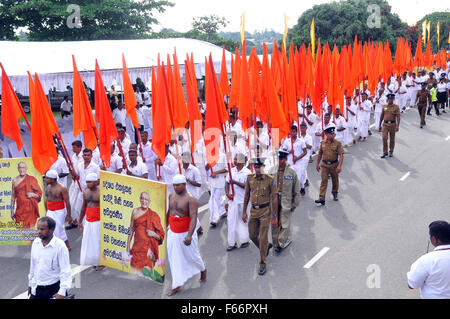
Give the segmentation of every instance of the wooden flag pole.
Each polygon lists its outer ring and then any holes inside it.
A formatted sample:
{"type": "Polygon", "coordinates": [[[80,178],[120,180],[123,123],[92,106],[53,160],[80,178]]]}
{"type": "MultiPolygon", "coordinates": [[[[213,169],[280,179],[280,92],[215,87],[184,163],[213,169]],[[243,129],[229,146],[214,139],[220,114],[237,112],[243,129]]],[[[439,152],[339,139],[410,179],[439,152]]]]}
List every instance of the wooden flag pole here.
{"type": "Polygon", "coordinates": [[[77,183],[80,190],[81,192],[82,190],[78,176],[75,171],[73,165],[61,135],[60,133],[57,133],[54,137],[63,154],[63,156],[65,160],[72,177],[75,179],[77,183]]]}
{"type": "MultiPolygon", "coordinates": [[[[228,169],[230,179],[230,183],[232,191],[232,196],[234,199],[235,193],[234,186],[231,182],[232,179],[231,166],[227,158],[226,156],[226,158],[228,169]]],[[[224,124],[222,124],[221,128],[222,132],[222,136],[224,141],[225,153],[227,153],[227,150],[225,138],[224,124]]],[[[212,172],[212,167],[211,170],[212,172]]]]}

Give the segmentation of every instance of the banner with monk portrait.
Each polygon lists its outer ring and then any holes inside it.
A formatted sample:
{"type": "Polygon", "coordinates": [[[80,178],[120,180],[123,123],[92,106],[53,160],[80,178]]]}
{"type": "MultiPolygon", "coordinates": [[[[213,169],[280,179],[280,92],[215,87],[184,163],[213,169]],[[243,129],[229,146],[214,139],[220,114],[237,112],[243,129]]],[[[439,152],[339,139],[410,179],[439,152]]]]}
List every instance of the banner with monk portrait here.
{"type": "Polygon", "coordinates": [[[102,171],[100,171],[100,196],[101,226],[100,238],[101,258],[101,265],[153,280],[160,283],[164,283],[166,255],[166,185],[153,181],[102,171]]]}
{"type": "Polygon", "coordinates": [[[44,193],[43,176],[34,168],[32,158],[7,158],[5,159],[0,159],[0,245],[30,245],[32,241],[38,236],[36,225],[39,218],[45,216],[44,193]]]}

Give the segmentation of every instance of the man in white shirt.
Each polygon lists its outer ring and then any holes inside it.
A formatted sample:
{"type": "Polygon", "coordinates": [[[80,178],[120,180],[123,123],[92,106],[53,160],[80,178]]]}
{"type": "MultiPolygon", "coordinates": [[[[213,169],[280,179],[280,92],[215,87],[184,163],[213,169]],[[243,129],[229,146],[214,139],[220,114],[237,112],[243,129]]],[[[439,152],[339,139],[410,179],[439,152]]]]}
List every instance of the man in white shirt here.
{"type": "Polygon", "coordinates": [[[66,229],[76,228],[78,224],[77,223],[80,214],[81,208],[81,203],[77,200],[82,191],[80,188],[76,179],[78,176],[78,168],[79,164],[83,162],[82,149],[82,142],[79,140],[75,140],[72,144],[72,148],[73,154],[71,159],[74,170],[72,178],[72,182],[69,189],[69,193],[70,203],[72,210],[72,217],[73,219],[71,224],[66,229]]]}
{"type": "Polygon", "coordinates": [[[148,139],[148,133],[149,132],[145,131],[141,133],[142,152],[143,156],[143,161],[147,167],[148,171],[148,179],[156,181],[156,163],[157,157],[153,151],[152,150],[152,144],[148,139]]]}
{"type": "Polygon", "coordinates": [[[399,97],[398,98],[399,106],[402,112],[406,110],[406,105],[408,96],[407,82],[406,75],[405,73],[400,81],[400,86],[398,92],[399,97]]]}
{"type": "Polygon", "coordinates": [[[432,252],[425,254],[418,258],[412,265],[410,270],[407,274],[408,285],[410,289],[420,289],[420,294],[423,299],[450,299],[450,226],[448,222],[444,221],[434,221],[429,226],[430,241],[435,248],[432,252]]]}
{"type": "Polygon", "coordinates": [[[315,152],[319,149],[320,145],[321,142],[324,135],[324,130],[328,128],[330,125],[334,126],[334,124],[330,122],[331,118],[331,114],[329,113],[325,113],[323,119],[323,126],[321,122],[317,123],[313,140],[313,152],[315,152]]]}
{"type": "Polygon", "coordinates": [[[335,113],[336,136],[336,140],[340,141],[345,148],[347,146],[344,139],[345,133],[347,126],[345,118],[342,116],[341,115],[340,108],[336,108],[335,113]]]}
{"type": "Polygon", "coordinates": [[[227,219],[228,232],[227,237],[227,251],[230,251],[238,247],[238,242],[241,248],[249,247],[249,239],[248,222],[244,222],[242,218],[243,212],[243,207],[245,191],[245,185],[249,174],[251,174],[250,170],[245,167],[246,157],[244,153],[237,153],[234,159],[234,166],[231,171],[232,179],[227,174],[226,181],[226,185],[225,187],[226,195],[229,201],[229,205],[227,219]],[[233,185],[234,197],[232,193],[231,185],[233,185]]]}
{"type": "Polygon", "coordinates": [[[224,191],[226,179],[227,167],[225,154],[221,152],[219,155],[219,159],[214,167],[210,167],[207,163],[207,171],[211,194],[208,205],[209,205],[210,217],[210,224],[213,228],[216,227],[219,220],[221,216],[225,214],[225,209],[223,201],[224,191]]]}
{"type": "Polygon", "coordinates": [[[179,174],[180,170],[179,169],[178,163],[175,157],[171,155],[168,149],[168,147],[166,144],[165,150],[166,158],[165,156],[164,165],[158,157],[157,161],[158,167],[157,176],[157,180],[167,184],[167,208],[169,203],[168,201],[170,193],[174,191],[172,182],[175,175],[179,174]]]}
{"type": "Polygon", "coordinates": [[[142,96],[140,91],[139,86],[136,86],[135,93],[136,100],[139,106],[142,105],[143,105],[143,101],[142,96]]]}
{"type": "Polygon", "coordinates": [[[126,127],[126,117],[127,115],[126,110],[122,102],[123,101],[119,101],[118,106],[112,113],[114,120],[115,123],[119,123],[124,127],[126,127]]]}
{"type": "Polygon", "coordinates": [[[354,144],[356,143],[355,134],[355,128],[357,128],[357,119],[356,115],[357,113],[357,109],[356,105],[352,102],[352,97],[347,95],[346,99],[346,103],[347,119],[347,128],[344,132],[344,136],[345,143],[343,144],[349,145],[354,144]]]}
{"type": "MultiPolygon", "coordinates": [[[[123,152],[125,155],[128,154],[129,149],[131,144],[131,140],[130,139],[126,137],[125,129],[121,128],[117,130],[119,131],[118,132],[119,140],[121,144],[123,152]]],[[[116,150],[118,153],[118,148],[116,150]]]]}
{"type": "Polygon", "coordinates": [[[69,175],[69,171],[66,160],[64,158],[61,154],[61,153],[58,147],[57,149],[58,155],[58,159],[53,163],[49,170],[55,170],[58,174],[58,182],[61,184],[65,187],[67,187],[67,176],[69,175]]]}
{"type": "Polygon", "coordinates": [[[37,226],[39,238],[35,239],[32,244],[31,250],[30,271],[28,277],[28,294],[31,299],[63,299],[67,294],[67,290],[71,288],[72,279],[70,262],[69,257],[69,252],[64,242],[53,235],[57,223],[51,217],[43,217],[38,220],[37,226]]]}
{"type": "Polygon", "coordinates": [[[61,116],[63,119],[65,115],[66,117],[71,115],[72,108],[72,104],[69,99],[68,96],[64,96],[64,100],[61,104],[61,108],[60,106],[61,112],[61,116]]]}
{"type": "Polygon", "coordinates": [[[314,136],[316,126],[320,121],[320,119],[317,114],[312,111],[312,106],[313,105],[309,104],[306,107],[306,111],[304,115],[300,113],[300,117],[303,117],[307,125],[307,132],[310,136],[314,136]]]}
{"type": "Polygon", "coordinates": [[[387,99],[385,94],[383,93],[385,92],[383,88],[380,88],[378,91],[378,95],[375,99],[374,103],[375,107],[374,116],[375,122],[375,126],[377,129],[380,125],[381,127],[380,120],[383,107],[383,106],[387,104],[387,99]]]}
{"type": "Polygon", "coordinates": [[[282,149],[289,152],[288,161],[296,171],[299,181],[301,189],[300,191],[301,195],[305,194],[306,169],[310,159],[307,158],[307,150],[306,145],[303,139],[298,139],[298,130],[296,126],[292,124],[290,134],[291,137],[286,139],[282,145],[282,149]]]}
{"type": "Polygon", "coordinates": [[[367,94],[366,92],[362,92],[361,96],[362,100],[359,106],[358,121],[358,125],[357,136],[359,136],[358,141],[362,141],[361,140],[362,137],[364,142],[367,140],[369,127],[370,113],[372,110],[372,104],[367,98],[367,94]]]}
{"type": "Polygon", "coordinates": [[[186,187],[187,191],[193,195],[197,200],[201,197],[201,177],[200,170],[192,164],[191,155],[188,151],[182,154],[182,173],[186,178],[186,187]]]}
{"type": "Polygon", "coordinates": [[[147,167],[142,161],[138,161],[137,159],[138,157],[137,150],[133,149],[130,149],[128,153],[129,159],[130,159],[130,163],[128,164],[128,168],[126,171],[126,175],[145,179],[148,179],[148,171],[147,167]]]}
{"type": "Polygon", "coordinates": [[[114,143],[112,143],[111,146],[111,152],[110,167],[107,167],[102,164],[100,167],[100,169],[110,172],[116,173],[120,174],[122,172],[123,168],[123,159],[115,152],[115,148],[116,148],[114,143]]]}
{"type": "MultiPolygon", "coordinates": [[[[307,126],[305,122],[304,122],[300,124],[300,137],[298,138],[302,139],[306,146],[307,151],[307,155],[303,158],[301,160],[303,165],[305,165],[305,173],[303,177],[302,183],[304,187],[308,187],[309,186],[309,182],[307,172],[307,167],[309,163],[312,163],[312,136],[310,136],[307,132],[307,126]]],[[[304,192],[303,190],[303,194],[304,196],[304,192]]]]}

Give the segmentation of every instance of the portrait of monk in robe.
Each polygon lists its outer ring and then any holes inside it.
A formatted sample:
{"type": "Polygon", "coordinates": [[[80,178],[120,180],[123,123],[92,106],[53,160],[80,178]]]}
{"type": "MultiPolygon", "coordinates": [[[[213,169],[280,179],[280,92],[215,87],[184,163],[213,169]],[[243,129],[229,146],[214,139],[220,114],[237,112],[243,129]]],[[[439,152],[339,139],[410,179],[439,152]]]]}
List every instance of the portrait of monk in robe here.
{"type": "Polygon", "coordinates": [[[137,270],[141,270],[146,267],[152,270],[159,258],[159,246],[163,243],[165,235],[165,231],[161,224],[161,220],[158,214],[149,208],[151,202],[149,194],[143,191],[140,195],[140,201],[141,207],[133,209],[131,218],[130,227],[131,234],[128,236],[127,247],[127,251],[131,256],[130,265],[137,270]],[[134,241],[130,251],[130,245],[134,235],[134,241]]]}
{"type": "Polygon", "coordinates": [[[42,198],[42,190],[36,178],[27,174],[27,167],[26,163],[22,161],[18,163],[18,169],[19,175],[14,178],[12,182],[11,207],[11,219],[17,223],[22,223],[22,228],[34,228],[37,220],[40,217],[38,205],[42,198]]]}

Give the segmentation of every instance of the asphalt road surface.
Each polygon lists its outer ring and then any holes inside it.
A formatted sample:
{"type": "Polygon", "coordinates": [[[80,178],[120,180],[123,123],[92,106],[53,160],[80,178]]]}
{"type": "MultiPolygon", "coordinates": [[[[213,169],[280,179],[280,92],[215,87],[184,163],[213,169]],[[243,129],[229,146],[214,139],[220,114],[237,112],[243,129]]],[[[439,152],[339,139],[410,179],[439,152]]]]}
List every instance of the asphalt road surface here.
{"type": "MultiPolygon", "coordinates": [[[[371,299],[375,298],[402,299],[419,298],[418,291],[410,290],[407,285],[406,276],[411,264],[427,250],[429,223],[438,219],[449,220],[450,197],[448,193],[450,185],[450,114],[427,116],[427,127],[419,129],[419,116],[416,109],[409,109],[403,115],[393,158],[379,159],[382,152],[381,133],[372,127],[373,135],[364,143],[359,143],[346,149],[340,181],[339,202],[333,202],[331,194],[331,180],[327,194],[327,201],[325,207],[317,207],[314,202],[318,197],[320,179],[313,163],[308,166],[308,176],[311,184],[292,218],[293,243],[279,255],[270,252],[266,276],[257,276],[259,253],[253,243],[247,248],[226,252],[227,224],[224,218],[214,230],[209,228],[209,213],[206,208],[198,215],[205,231],[199,239],[199,248],[208,270],[208,281],[203,284],[199,284],[199,275],[195,276],[185,284],[182,291],[171,298],[191,299],[278,298],[296,299],[309,298],[342,298],[371,299]]],[[[167,269],[166,281],[163,285],[111,269],[97,272],[90,267],[79,267],[81,235],[77,228],[67,232],[73,249],[70,254],[74,275],[74,289],[70,290],[79,298],[97,299],[122,298],[127,299],[168,298],[166,294],[171,288],[170,265],[167,269]]],[[[2,246],[0,250],[0,299],[24,298],[27,287],[27,277],[29,269],[30,246],[20,247],[2,246]]],[[[201,198],[200,206],[207,204],[208,194],[201,198]]]]}

